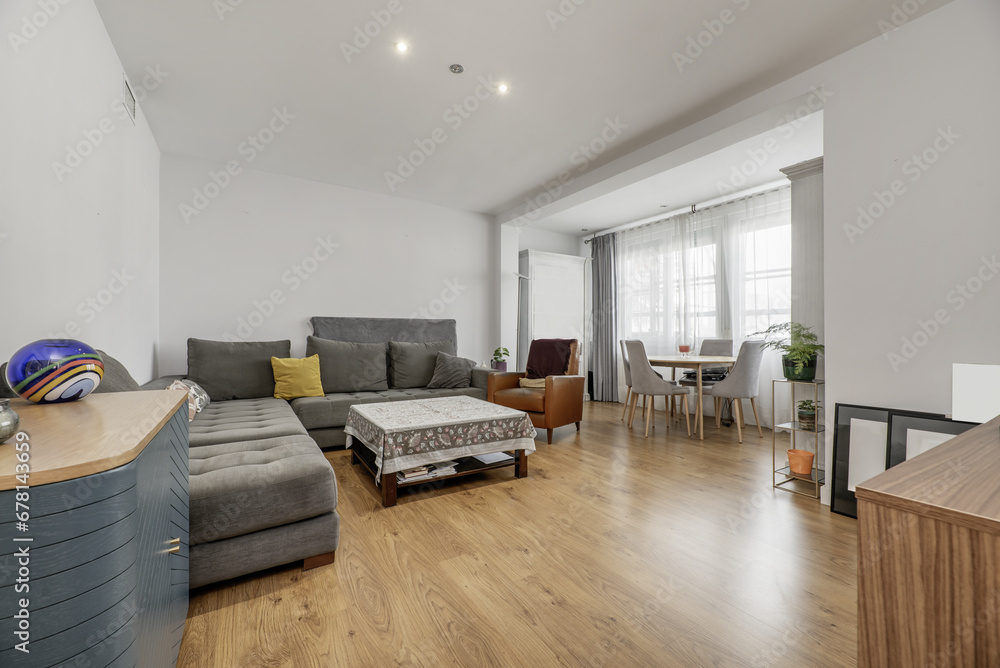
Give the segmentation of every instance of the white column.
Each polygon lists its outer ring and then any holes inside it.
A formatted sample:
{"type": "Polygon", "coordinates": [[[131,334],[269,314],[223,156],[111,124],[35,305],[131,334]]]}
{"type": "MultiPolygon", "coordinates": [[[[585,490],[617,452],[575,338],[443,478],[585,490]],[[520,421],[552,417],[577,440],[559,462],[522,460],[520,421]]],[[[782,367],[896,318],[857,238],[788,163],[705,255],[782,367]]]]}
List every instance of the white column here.
{"type": "Polygon", "coordinates": [[[519,258],[519,227],[512,225],[499,225],[499,249],[500,255],[498,280],[500,293],[500,329],[497,341],[490,344],[494,347],[502,346],[509,349],[508,370],[512,371],[516,370],[518,333],[517,328],[519,281],[517,277],[519,258]]]}
{"type": "Polygon", "coordinates": [[[823,315],[824,267],[823,244],[824,225],[823,216],[823,158],[819,157],[781,170],[791,181],[792,258],[791,273],[791,320],[810,327],[823,340],[823,315]]]}
{"type": "MultiPolygon", "coordinates": [[[[822,343],[824,339],[824,201],[823,158],[819,157],[781,170],[791,180],[791,218],[792,222],[791,273],[791,320],[812,328],[822,343]]],[[[825,485],[821,489],[821,503],[830,504],[832,465],[833,407],[824,405],[826,431],[823,438],[817,439],[817,455],[824,464],[826,479],[825,485]]],[[[817,378],[825,378],[825,359],[820,357],[817,368],[817,378]]]]}

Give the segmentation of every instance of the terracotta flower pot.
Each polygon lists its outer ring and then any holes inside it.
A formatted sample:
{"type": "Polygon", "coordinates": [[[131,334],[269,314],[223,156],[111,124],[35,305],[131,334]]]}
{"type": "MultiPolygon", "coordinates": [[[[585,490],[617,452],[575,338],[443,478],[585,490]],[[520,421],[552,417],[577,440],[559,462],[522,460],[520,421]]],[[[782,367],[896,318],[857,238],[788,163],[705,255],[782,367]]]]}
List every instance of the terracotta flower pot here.
{"type": "Polygon", "coordinates": [[[789,467],[792,474],[799,477],[811,478],[814,458],[814,453],[807,451],[792,449],[788,449],[787,454],[789,463],[789,467]]]}

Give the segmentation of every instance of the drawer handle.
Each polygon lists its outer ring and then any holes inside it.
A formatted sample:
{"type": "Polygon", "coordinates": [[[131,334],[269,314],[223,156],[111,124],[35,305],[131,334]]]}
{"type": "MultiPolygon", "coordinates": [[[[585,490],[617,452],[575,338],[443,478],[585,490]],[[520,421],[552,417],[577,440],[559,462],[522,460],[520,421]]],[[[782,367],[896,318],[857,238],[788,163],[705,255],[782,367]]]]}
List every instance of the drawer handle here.
{"type": "Polygon", "coordinates": [[[174,538],[170,540],[168,544],[173,545],[179,545],[181,541],[181,538],[177,537],[179,538],[174,538]]]}
{"type": "Polygon", "coordinates": [[[181,549],[179,545],[172,547],[166,552],[169,554],[179,553],[181,549]]]}

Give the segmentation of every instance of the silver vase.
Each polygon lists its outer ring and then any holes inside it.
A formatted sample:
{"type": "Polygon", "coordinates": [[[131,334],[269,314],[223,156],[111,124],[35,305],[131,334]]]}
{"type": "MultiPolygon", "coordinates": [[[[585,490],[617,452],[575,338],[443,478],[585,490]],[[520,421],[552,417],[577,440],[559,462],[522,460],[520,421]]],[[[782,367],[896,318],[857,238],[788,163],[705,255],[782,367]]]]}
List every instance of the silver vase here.
{"type": "Polygon", "coordinates": [[[18,431],[19,425],[19,417],[15,411],[11,408],[9,399],[0,399],[0,443],[4,443],[18,431]]]}

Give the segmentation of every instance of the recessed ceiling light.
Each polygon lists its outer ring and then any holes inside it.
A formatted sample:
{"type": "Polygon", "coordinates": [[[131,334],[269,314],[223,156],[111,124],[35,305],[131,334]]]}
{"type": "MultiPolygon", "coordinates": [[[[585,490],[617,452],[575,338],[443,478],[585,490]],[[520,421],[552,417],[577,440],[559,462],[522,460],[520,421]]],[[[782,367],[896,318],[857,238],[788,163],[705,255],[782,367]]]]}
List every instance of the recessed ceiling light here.
{"type": "Polygon", "coordinates": [[[409,46],[406,42],[402,41],[395,42],[395,47],[398,52],[403,53],[407,52],[409,50],[409,46]]]}
{"type": "Polygon", "coordinates": [[[509,89],[508,85],[505,83],[500,83],[498,87],[498,91],[502,94],[507,93],[509,89]]]}
{"type": "Polygon", "coordinates": [[[665,205],[660,205],[660,208],[667,208],[670,206],[667,204],[663,204],[665,205]]]}
{"type": "Polygon", "coordinates": [[[460,74],[464,72],[464,67],[459,64],[452,64],[449,69],[452,73],[456,74],[460,74]]]}
{"type": "Polygon", "coordinates": [[[589,230],[589,228],[582,228],[581,231],[584,232],[588,232],[589,230]]]}

